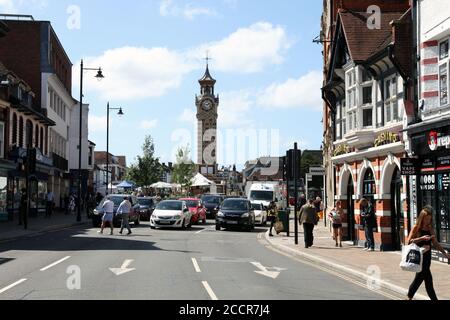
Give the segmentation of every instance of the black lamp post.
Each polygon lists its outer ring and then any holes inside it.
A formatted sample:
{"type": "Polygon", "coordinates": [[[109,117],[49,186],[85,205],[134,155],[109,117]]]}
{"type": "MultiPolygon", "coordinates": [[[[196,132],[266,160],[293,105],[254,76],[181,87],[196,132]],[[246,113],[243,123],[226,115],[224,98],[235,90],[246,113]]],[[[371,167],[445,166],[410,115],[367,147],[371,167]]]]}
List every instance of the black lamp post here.
{"type": "Polygon", "coordinates": [[[95,69],[89,68],[85,68],[83,60],[81,60],[80,77],[80,105],[79,128],[79,166],[78,175],[79,173],[78,180],[78,199],[77,222],[81,222],[81,206],[82,172],[82,128],[83,120],[82,122],[83,108],[83,75],[84,71],[97,71],[96,77],[100,82],[104,77],[101,68],[95,69]]]}
{"type": "Polygon", "coordinates": [[[108,101],[107,108],[107,152],[106,159],[107,164],[106,171],[106,193],[109,194],[109,148],[109,124],[110,114],[110,110],[118,110],[118,114],[120,117],[124,116],[124,112],[123,112],[122,108],[110,108],[110,105],[108,101]]]}

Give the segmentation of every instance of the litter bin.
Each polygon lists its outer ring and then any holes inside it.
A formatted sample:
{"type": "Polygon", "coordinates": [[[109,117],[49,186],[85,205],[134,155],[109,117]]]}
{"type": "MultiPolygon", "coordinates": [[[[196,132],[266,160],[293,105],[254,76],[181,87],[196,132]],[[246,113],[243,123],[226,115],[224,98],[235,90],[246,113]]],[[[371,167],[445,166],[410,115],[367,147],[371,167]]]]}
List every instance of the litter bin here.
{"type": "Polygon", "coordinates": [[[288,209],[286,210],[282,210],[278,211],[278,219],[283,223],[284,231],[288,233],[289,231],[290,210],[288,209]]]}

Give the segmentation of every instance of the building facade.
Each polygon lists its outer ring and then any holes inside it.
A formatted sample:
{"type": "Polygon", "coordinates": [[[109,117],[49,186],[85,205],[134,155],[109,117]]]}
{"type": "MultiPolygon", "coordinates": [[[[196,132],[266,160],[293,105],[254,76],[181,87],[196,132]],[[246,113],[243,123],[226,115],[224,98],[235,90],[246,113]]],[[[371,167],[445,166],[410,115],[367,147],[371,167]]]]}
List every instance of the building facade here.
{"type": "Polygon", "coordinates": [[[21,189],[26,188],[26,174],[24,170],[24,159],[32,149],[36,149],[36,171],[29,180],[30,210],[28,214],[32,217],[44,212],[46,205],[45,199],[49,179],[53,170],[53,160],[49,156],[49,150],[45,138],[49,128],[56,124],[38,111],[38,106],[33,106],[34,94],[31,90],[30,86],[13,72],[9,70],[0,62],[0,184],[0,221],[4,221],[18,219],[21,189]]]}
{"type": "MultiPolygon", "coordinates": [[[[49,149],[49,155],[54,161],[54,168],[48,183],[48,188],[54,192],[57,206],[62,206],[62,200],[68,193],[73,192],[78,180],[78,170],[78,159],[76,164],[70,159],[78,158],[78,138],[77,134],[79,126],[79,104],[72,96],[72,63],[51,24],[47,21],[35,21],[32,16],[18,16],[16,20],[12,17],[2,21],[10,28],[6,36],[0,39],[0,58],[7,67],[13,70],[28,83],[35,94],[33,105],[39,108],[38,112],[41,112],[56,123],[49,131],[44,133],[49,149]]],[[[84,106],[85,116],[83,138],[83,178],[82,185],[85,192],[88,181],[87,163],[88,155],[87,117],[88,106],[84,106]]]]}
{"type": "MultiPolygon", "coordinates": [[[[437,239],[445,249],[450,249],[450,115],[449,86],[450,52],[449,48],[450,38],[450,8],[446,0],[423,0],[413,2],[414,33],[416,37],[417,75],[417,122],[408,126],[408,134],[411,140],[410,157],[417,159],[418,175],[410,178],[412,215],[411,220],[415,221],[418,213],[424,206],[430,206],[433,210],[435,227],[437,231],[437,239]]],[[[446,262],[448,261],[436,252],[434,258],[446,262]]]]}
{"type": "Polygon", "coordinates": [[[377,214],[378,228],[375,237],[377,248],[383,250],[399,250],[404,242],[410,228],[407,200],[406,179],[400,175],[400,159],[406,156],[405,146],[409,147],[408,136],[402,131],[414,117],[411,62],[412,34],[411,9],[392,8],[380,15],[380,28],[369,28],[370,15],[365,11],[358,11],[341,8],[337,12],[337,18],[334,32],[323,94],[328,110],[331,132],[325,132],[329,140],[325,150],[333,150],[330,163],[326,169],[328,173],[333,168],[334,201],[342,201],[345,214],[344,225],[344,236],[349,240],[362,245],[365,241],[360,215],[360,201],[365,198],[372,202],[377,214]]]}

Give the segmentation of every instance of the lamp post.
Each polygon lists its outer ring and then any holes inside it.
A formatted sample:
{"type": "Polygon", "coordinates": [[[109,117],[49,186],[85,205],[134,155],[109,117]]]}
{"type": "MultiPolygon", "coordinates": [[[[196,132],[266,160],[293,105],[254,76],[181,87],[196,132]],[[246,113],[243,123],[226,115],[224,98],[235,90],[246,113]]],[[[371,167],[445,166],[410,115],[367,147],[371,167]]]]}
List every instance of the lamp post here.
{"type": "Polygon", "coordinates": [[[81,200],[82,178],[82,140],[83,110],[83,75],[84,71],[97,71],[96,77],[99,81],[104,78],[101,67],[97,69],[89,68],[85,68],[83,60],[81,60],[80,75],[80,105],[79,128],[79,157],[78,180],[78,199],[77,222],[81,222],[81,200]]]}
{"type": "Polygon", "coordinates": [[[106,192],[108,195],[109,191],[109,166],[109,126],[110,110],[118,110],[118,114],[120,117],[124,116],[124,114],[122,108],[110,108],[110,104],[108,101],[107,108],[107,152],[106,159],[107,163],[106,172],[106,192]]]}

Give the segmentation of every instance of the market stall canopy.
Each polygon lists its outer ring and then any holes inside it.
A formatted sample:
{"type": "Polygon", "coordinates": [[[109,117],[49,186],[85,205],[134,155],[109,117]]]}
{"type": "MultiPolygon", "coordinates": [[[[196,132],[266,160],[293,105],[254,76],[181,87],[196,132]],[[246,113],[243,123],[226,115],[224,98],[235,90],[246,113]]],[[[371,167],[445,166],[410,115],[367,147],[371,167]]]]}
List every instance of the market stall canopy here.
{"type": "Polygon", "coordinates": [[[199,173],[191,180],[192,184],[191,187],[207,187],[215,185],[216,184],[212,181],[203,176],[203,175],[199,173]]]}
{"type": "Polygon", "coordinates": [[[116,186],[119,188],[126,188],[124,189],[130,188],[134,188],[135,184],[131,182],[125,181],[124,181],[118,185],[116,186]]]}
{"type": "Polygon", "coordinates": [[[168,183],[162,182],[157,182],[159,183],[152,184],[150,187],[154,189],[172,189],[172,185],[168,183]]]}

